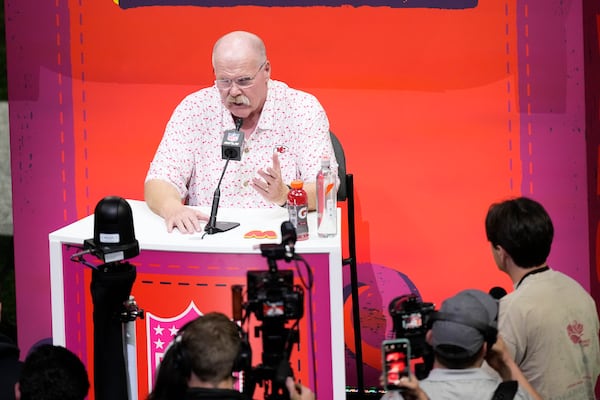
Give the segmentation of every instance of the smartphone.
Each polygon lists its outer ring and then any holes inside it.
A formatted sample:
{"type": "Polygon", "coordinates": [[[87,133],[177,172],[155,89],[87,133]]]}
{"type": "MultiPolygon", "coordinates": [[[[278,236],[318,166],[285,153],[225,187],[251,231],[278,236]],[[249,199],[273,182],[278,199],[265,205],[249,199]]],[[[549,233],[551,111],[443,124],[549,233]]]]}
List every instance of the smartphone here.
{"type": "Polygon", "coordinates": [[[404,376],[409,376],[410,372],[410,343],[408,339],[402,338],[397,339],[385,340],[382,343],[382,359],[384,387],[385,390],[400,390],[401,388],[394,383],[404,376]]]}

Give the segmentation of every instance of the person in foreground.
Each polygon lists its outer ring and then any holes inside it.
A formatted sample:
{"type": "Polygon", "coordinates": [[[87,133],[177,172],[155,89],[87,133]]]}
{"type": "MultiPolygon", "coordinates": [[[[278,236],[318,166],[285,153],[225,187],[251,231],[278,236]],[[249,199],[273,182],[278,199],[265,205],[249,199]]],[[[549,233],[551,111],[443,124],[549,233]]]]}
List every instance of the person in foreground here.
{"type": "Polygon", "coordinates": [[[595,387],[600,371],[599,328],[598,314],[594,300],[576,281],[562,273],[551,269],[547,262],[554,235],[554,228],[550,216],[539,202],[525,197],[519,197],[491,205],[485,220],[485,229],[496,265],[512,279],[514,291],[501,298],[498,326],[507,346],[523,373],[544,399],[593,399],[595,387]]]}
{"type": "Polygon", "coordinates": [[[15,396],[17,400],[84,400],[88,394],[90,386],[88,375],[84,365],[76,355],[64,347],[47,344],[34,348],[25,360],[19,380],[15,386],[15,396]]]}
{"type": "Polygon", "coordinates": [[[285,206],[290,182],[297,178],[303,180],[310,209],[314,209],[316,202],[316,175],[320,168],[321,156],[330,157],[332,171],[337,174],[337,166],[329,132],[329,123],[324,109],[313,95],[288,87],[285,83],[270,79],[272,70],[263,41],[254,34],[236,30],[223,36],[214,45],[212,56],[215,84],[187,96],[175,109],[167,125],[163,138],[151,163],[145,180],[145,199],[150,209],[164,218],[169,232],[175,227],[183,233],[192,233],[200,230],[200,221],[209,219],[205,213],[187,206],[210,206],[225,163],[222,158],[221,147],[224,131],[239,128],[246,138],[241,160],[230,162],[221,184],[220,207],[259,208],[285,206]]]}
{"type": "Polygon", "coordinates": [[[497,301],[487,294],[479,290],[467,289],[444,301],[439,313],[434,314],[432,327],[426,334],[426,340],[432,346],[434,354],[434,365],[427,378],[419,382],[413,377],[401,379],[397,384],[406,388],[404,395],[397,391],[391,391],[382,396],[384,400],[412,399],[419,400],[427,399],[438,400],[491,399],[502,381],[516,381],[517,387],[514,399],[542,399],[531,386],[505,348],[502,338],[498,336],[495,328],[498,311],[497,301]],[[501,377],[491,375],[481,367],[485,360],[501,377]]]}
{"type": "Polygon", "coordinates": [[[18,380],[22,365],[22,363],[19,359],[20,351],[13,338],[3,333],[4,329],[4,325],[1,317],[2,315],[2,304],[0,301],[0,399],[5,400],[11,400],[15,399],[14,393],[15,389],[15,384],[18,380]]]}
{"type": "MultiPolygon", "coordinates": [[[[247,400],[242,393],[234,389],[235,380],[232,372],[240,365],[239,357],[242,340],[238,326],[225,315],[217,312],[211,312],[197,318],[182,328],[165,354],[158,368],[154,387],[147,400],[193,400],[202,399],[247,400]]],[[[296,384],[292,378],[287,378],[286,386],[290,394],[290,400],[315,400],[314,393],[308,388],[300,384],[296,384]]]]}

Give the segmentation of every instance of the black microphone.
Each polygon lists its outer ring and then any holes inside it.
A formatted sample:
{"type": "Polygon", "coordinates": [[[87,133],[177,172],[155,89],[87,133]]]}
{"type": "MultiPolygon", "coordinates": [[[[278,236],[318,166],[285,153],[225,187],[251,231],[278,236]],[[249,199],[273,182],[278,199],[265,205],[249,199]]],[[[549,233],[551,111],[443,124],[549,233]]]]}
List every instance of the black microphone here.
{"type": "Polygon", "coordinates": [[[286,261],[290,260],[294,257],[295,249],[295,244],[297,240],[297,234],[295,229],[293,225],[290,221],[284,221],[281,225],[281,232],[282,236],[281,243],[285,250],[285,257],[286,261]]]}
{"type": "Polygon", "coordinates": [[[210,216],[207,224],[204,229],[206,233],[211,234],[227,231],[241,225],[237,222],[230,222],[216,221],[217,214],[220,197],[220,185],[230,160],[240,161],[244,143],[244,133],[239,130],[241,127],[244,120],[240,118],[236,118],[235,121],[236,125],[236,129],[224,131],[222,146],[222,158],[226,160],[223,170],[214,193],[210,216]]]}
{"type": "Polygon", "coordinates": [[[499,300],[507,294],[507,292],[504,288],[496,286],[490,289],[488,293],[489,293],[490,296],[497,300],[499,300]]]}

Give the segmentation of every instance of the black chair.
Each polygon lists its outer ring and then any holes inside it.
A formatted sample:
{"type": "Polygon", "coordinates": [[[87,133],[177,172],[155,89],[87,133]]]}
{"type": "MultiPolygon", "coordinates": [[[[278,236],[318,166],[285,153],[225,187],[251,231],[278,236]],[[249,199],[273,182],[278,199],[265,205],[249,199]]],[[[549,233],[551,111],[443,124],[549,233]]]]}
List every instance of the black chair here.
{"type": "Polygon", "coordinates": [[[345,153],[340,142],[333,132],[329,132],[338,165],[338,175],[340,180],[340,184],[337,195],[337,201],[347,201],[348,246],[348,258],[342,258],[342,265],[349,265],[351,278],[351,288],[353,319],[354,334],[356,355],[357,390],[359,395],[363,394],[364,390],[363,364],[362,353],[362,342],[360,324],[360,316],[356,253],[355,228],[354,194],[353,179],[353,174],[347,174],[345,153]]]}

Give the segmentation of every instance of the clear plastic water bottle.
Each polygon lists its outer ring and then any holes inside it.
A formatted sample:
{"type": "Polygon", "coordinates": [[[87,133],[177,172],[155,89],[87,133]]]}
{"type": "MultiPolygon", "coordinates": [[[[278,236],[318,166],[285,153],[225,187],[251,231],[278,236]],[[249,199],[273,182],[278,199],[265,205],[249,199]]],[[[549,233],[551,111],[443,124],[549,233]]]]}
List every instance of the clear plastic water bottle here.
{"type": "Polygon", "coordinates": [[[293,180],[290,185],[291,189],[288,194],[288,206],[289,219],[295,228],[296,230],[297,240],[307,240],[309,237],[309,232],[307,220],[308,208],[308,199],[306,191],[303,188],[303,180],[293,180]]]}
{"type": "Polygon", "coordinates": [[[330,157],[324,156],[321,162],[321,168],[318,173],[316,178],[317,192],[317,231],[319,237],[328,237],[335,236],[337,232],[337,189],[336,191],[337,178],[330,168],[330,157]]]}

